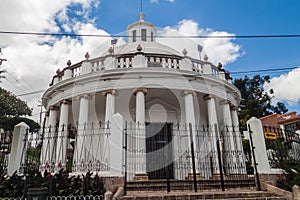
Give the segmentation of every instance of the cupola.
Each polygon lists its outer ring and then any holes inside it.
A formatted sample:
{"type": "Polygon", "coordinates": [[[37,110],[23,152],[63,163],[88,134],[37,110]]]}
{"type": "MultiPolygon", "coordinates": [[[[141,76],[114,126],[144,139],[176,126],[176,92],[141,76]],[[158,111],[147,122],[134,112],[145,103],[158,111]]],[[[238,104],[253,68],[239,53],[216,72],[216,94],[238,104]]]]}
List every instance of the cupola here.
{"type": "Polygon", "coordinates": [[[146,22],[144,20],[144,16],[146,16],[142,13],[140,13],[139,16],[139,21],[131,24],[127,27],[127,31],[128,41],[129,43],[140,42],[155,42],[156,30],[156,29],[152,23],[146,22]]]}

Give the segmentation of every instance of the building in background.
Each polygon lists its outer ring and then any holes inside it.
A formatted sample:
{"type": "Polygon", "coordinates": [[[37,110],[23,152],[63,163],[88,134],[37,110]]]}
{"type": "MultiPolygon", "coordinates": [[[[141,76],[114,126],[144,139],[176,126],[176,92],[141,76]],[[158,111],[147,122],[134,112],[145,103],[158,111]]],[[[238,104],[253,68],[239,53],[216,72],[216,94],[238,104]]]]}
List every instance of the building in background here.
{"type": "Polygon", "coordinates": [[[288,130],[292,132],[296,132],[300,130],[300,115],[295,112],[289,112],[285,114],[273,114],[260,118],[261,121],[264,126],[270,126],[279,127],[284,130],[288,130]]]}

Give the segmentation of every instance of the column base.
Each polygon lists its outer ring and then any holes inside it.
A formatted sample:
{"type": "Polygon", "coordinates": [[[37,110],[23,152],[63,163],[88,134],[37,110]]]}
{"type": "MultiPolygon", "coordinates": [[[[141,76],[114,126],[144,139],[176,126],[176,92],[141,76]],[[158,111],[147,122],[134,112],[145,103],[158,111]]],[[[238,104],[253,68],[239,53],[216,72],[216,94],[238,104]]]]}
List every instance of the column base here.
{"type": "Polygon", "coordinates": [[[145,181],[149,180],[149,178],[147,174],[135,174],[134,178],[133,179],[133,180],[138,181],[145,181]]]}
{"type": "MultiPolygon", "coordinates": [[[[201,176],[199,172],[196,172],[196,180],[204,180],[204,177],[201,176]]],[[[193,180],[194,178],[193,173],[188,173],[188,177],[187,175],[186,180],[193,180]]]]}

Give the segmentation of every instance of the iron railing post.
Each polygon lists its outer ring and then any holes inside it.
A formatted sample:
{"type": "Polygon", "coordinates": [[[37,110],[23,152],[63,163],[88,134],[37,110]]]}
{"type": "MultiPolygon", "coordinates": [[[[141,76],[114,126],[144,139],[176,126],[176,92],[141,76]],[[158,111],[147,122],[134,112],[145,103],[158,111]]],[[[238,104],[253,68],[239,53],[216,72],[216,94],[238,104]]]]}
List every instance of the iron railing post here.
{"type": "Polygon", "coordinates": [[[124,158],[125,156],[124,161],[124,195],[126,195],[127,189],[127,121],[125,122],[124,133],[124,144],[123,148],[125,152],[124,153],[124,158]]]}
{"type": "Polygon", "coordinates": [[[222,160],[220,146],[219,136],[218,132],[218,128],[217,124],[214,124],[215,135],[216,139],[216,143],[218,158],[219,169],[220,177],[222,191],[225,191],[225,186],[223,172],[222,164],[222,160]]]}
{"type": "Polygon", "coordinates": [[[257,186],[258,191],[261,191],[261,186],[260,182],[259,175],[257,168],[257,164],[255,154],[255,150],[254,152],[255,147],[253,145],[252,135],[253,131],[252,133],[250,125],[249,123],[248,127],[250,140],[252,152],[253,160],[254,164],[254,168],[256,176],[257,186]]]}
{"type": "Polygon", "coordinates": [[[196,172],[195,160],[194,149],[194,143],[193,134],[192,125],[190,122],[189,125],[190,137],[191,149],[192,163],[193,175],[194,191],[197,192],[197,187],[196,172]]]}
{"type": "Polygon", "coordinates": [[[170,150],[169,152],[170,145],[168,144],[168,140],[167,136],[168,130],[167,124],[165,124],[164,130],[165,132],[163,136],[164,138],[163,137],[164,143],[164,145],[169,145],[165,148],[164,149],[164,155],[166,174],[167,192],[170,192],[170,178],[169,169],[170,171],[169,164],[169,154],[170,150]]]}

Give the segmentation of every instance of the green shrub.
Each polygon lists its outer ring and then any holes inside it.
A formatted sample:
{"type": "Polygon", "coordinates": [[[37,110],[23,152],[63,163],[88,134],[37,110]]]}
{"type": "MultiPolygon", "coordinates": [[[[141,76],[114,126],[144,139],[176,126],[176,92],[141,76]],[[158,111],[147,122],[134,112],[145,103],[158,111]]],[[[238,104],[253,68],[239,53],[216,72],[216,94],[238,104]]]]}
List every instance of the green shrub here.
{"type": "Polygon", "coordinates": [[[49,194],[51,196],[59,196],[82,195],[104,195],[105,191],[104,186],[103,179],[98,176],[97,174],[93,176],[93,174],[89,172],[85,175],[69,176],[69,174],[62,170],[57,173],[53,175],[46,172],[43,177],[39,171],[33,170],[28,172],[28,174],[20,176],[15,173],[10,177],[5,174],[0,174],[0,197],[11,197],[15,198],[20,197],[26,197],[29,188],[48,188],[49,194]]]}

